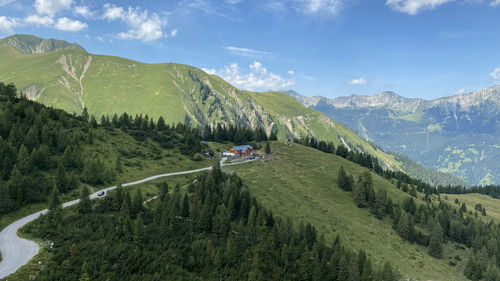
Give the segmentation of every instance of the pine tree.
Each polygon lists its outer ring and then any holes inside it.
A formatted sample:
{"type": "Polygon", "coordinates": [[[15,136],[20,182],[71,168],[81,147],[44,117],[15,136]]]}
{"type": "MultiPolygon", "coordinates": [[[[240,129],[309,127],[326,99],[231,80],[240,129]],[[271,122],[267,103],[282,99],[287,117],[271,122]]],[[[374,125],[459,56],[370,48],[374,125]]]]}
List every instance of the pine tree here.
{"type": "Polygon", "coordinates": [[[79,281],[90,281],[90,277],[88,272],[88,268],[86,267],[88,267],[86,262],[84,262],[82,266],[82,273],[80,278],[79,281]]]}
{"type": "Polygon", "coordinates": [[[266,142],[265,151],[265,153],[269,155],[270,153],[271,155],[271,150],[270,143],[268,142],[266,142]]]}
{"type": "Polygon", "coordinates": [[[25,174],[25,175],[30,173],[33,167],[31,156],[26,146],[22,145],[21,144],[17,158],[17,166],[21,173],[25,174]]]}
{"type": "Polygon", "coordinates": [[[209,231],[211,229],[212,223],[212,213],[210,210],[210,206],[208,206],[208,200],[205,200],[205,202],[201,210],[200,219],[199,218],[200,228],[205,231],[209,231]]]}
{"type": "Polygon", "coordinates": [[[77,249],[76,244],[73,243],[70,249],[70,256],[73,257],[77,256],[78,252],[77,249]]]}
{"type": "Polygon", "coordinates": [[[59,191],[63,192],[64,193],[68,191],[69,186],[69,182],[66,175],[66,172],[62,164],[59,164],[56,171],[56,185],[59,191]]]}
{"type": "Polygon", "coordinates": [[[342,165],[339,170],[337,181],[337,185],[342,189],[346,191],[351,191],[352,189],[352,183],[349,179],[349,178],[342,165]]]}
{"type": "Polygon", "coordinates": [[[116,161],[115,168],[118,173],[122,173],[123,171],[122,160],[121,155],[118,155],[116,161]]]}
{"type": "Polygon", "coordinates": [[[186,194],[184,194],[182,206],[181,212],[181,216],[185,218],[188,218],[190,213],[190,209],[188,195],[186,194]]]}
{"type": "Polygon", "coordinates": [[[59,196],[59,192],[55,184],[49,196],[48,205],[49,203],[49,211],[53,212],[61,208],[61,202],[59,196]]]}
{"type": "Polygon", "coordinates": [[[484,276],[484,281],[496,281],[500,280],[500,274],[497,267],[494,265],[491,264],[487,266],[484,276]]]}
{"type": "Polygon", "coordinates": [[[273,279],[273,269],[271,265],[274,258],[273,254],[274,248],[274,243],[270,234],[264,233],[261,238],[258,244],[253,252],[253,257],[249,274],[248,280],[253,281],[265,281],[273,279]]]}
{"type": "Polygon", "coordinates": [[[81,214],[87,214],[91,213],[92,208],[89,196],[89,191],[87,187],[83,185],[82,189],[79,203],[78,208],[78,212],[81,214]]]}
{"type": "Polygon", "coordinates": [[[432,230],[430,237],[429,248],[428,250],[430,255],[436,258],[440,258],[442,257],[443,245],[442,246],[443,240],[443,230],[440,225],[441,224],[435,224],[435,225],[432,230]]]}
{"type": "Polygon", "coordinates": [[[143,204],[144,200],[143,199],[142,192],[139,190],[138,190],[134,198],[131,209],[132,215],[134,218],[141,212],[143,208],[143,204]]]}
{"type": "Polygon", "coordinates": [[[84,108],[80,117],[80,118],[82,121],[87,123],[88,121],[89,123],[89,115],[87,109],[88,108],[84,108]]]}
{"type": "Polygon", "coordinates": [[[219,234],[223,237],[225,237],[228,233],[230,229],[230,223],[229,216],[227,210],[227,209],[224,204],[220,204],[217,208],[213,221],[212,227],[213,231],[219,234]]]}
{"type": "Polygon", "coordinates": [[[467,210],[466,204],[464,203],[463,202],[460,209],[462,212],[466,212],[467,210]]]}
{"type": "Polygon", "coordinates": [[[380,278],[381,281],[398,281],[400,278],[399,274],[395,271],[393,270],[391,265],[389,262],[385,262],[385,263],[382,270],[380,278]]]}

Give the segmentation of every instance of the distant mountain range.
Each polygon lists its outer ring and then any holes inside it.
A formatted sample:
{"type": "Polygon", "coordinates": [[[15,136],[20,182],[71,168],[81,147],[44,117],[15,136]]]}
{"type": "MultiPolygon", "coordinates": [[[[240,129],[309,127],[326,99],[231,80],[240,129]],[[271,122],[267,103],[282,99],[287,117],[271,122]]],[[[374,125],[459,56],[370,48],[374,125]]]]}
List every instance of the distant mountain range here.
{"type": "Polygon", "coordinates": [[[194,125],[213,125],[217,123],[230,124],[236,126],[263,127],[268,133],[277,132],[279,139],[299,138],[305,136],[313,136],[319,140],[332,141],[336,146],[342,143],[353,149],[363,151],[379,158],[383,165],[394,170],[402,170],[411,175],[430,182],[442,184],[453,183],[458,184],[465,183],[459,179],[428,170],[410,161],[404,161],[397,157],[386,153],[376,146],[360,137],[342,124],[334,121],[324,114],[310,108],[281,92],[251,92],[237,89],[222,79],[191,66],[172,63],[149,64],[118,57],[91,54],[77,44],[53,39],[43,39],[29,35],[14,35],[0,40],[0,82],[12,82],[29,98],[45,104],[79,114],[84,108],[99,121],[102,115],[110,117],[115,113],[146,114],[156,119],[162,115],[168,122],[190,122],[194,125]]]}
{"type": "Polygon", "coordinates": [[[384,92],[373,96],[359,95],[329,99],[321,96],[305,97],[293,91],[286,91],[286,93],[309,107],[324,113],[336,121],[341,122],[353,129],[362,137],[379,145],[385,150],[404,154],[427,167],[431,167],[443,172],[450,173],[459,177],[474,185],[478,184],[483,185],[500,183],[500,164],[497,160],[500,156],[500,86],[494,86],[476,92],[430,100],[426,100],[415,98],[405,98],[392,92],[384,92]]]}

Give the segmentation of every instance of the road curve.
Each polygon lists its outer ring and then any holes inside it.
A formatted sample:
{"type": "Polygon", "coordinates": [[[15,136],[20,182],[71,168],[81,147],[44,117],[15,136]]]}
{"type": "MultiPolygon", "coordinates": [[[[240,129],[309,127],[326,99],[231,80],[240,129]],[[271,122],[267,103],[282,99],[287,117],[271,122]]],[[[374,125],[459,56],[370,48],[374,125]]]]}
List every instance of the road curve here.
{"type": "MultiPolygon", "coordinates": [[[[2,261],[0,261],[0,280],[16,272],[21,267],[27,263],[38,253],[39,249],[38,244],[32,241],[20,238],[17,235],[18,230],[30,222],[36,219],[42,214],[46,214],[49,210],[45,209],[18,220],[4,228],[0,233],[0,251],[2,255],[2,261]]],[[[122,184],[123,187],[139,184],[159,178],[180,175],[196,173],[213,169],[211,166],[209,167],[186,171],[169,173],[156,175],[132,182],[122,184]]],[[[97,193],[104,190],[106,195],[108,191],[118,188],[116,186],[111,186],[94,193],[90,195],[90,199],[98,198],[97,193]]],[[[62,204],[63,208],[74,205],[78,203],[80,199],[76,199],[62,204]]],[[[220,162],[222,166],[234,165],[251,162],[256,160],[251,160],[230,164],[225,164],[225,158],[220,162]]]]}

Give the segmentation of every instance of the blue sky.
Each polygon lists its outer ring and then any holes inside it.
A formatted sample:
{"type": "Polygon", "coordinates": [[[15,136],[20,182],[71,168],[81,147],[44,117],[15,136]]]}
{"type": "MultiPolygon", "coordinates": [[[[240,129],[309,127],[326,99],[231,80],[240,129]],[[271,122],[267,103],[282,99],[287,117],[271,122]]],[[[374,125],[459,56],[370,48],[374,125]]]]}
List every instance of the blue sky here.
{"type": "Polygon", "coordinates": [[[0,0],[0,37],[20,33],[60,39],[78,43],[92,53],[114,55],[150,63],[173,62],[193,65],[220,76],[240,88],[258,91],[292,89],[306,95],[343,96],[353,94],[374,94],[389,90],[408,97],[432,98],[477,90],[500,83],[500,0],[226,0],[112,1],[90,0],[0,0]]]}

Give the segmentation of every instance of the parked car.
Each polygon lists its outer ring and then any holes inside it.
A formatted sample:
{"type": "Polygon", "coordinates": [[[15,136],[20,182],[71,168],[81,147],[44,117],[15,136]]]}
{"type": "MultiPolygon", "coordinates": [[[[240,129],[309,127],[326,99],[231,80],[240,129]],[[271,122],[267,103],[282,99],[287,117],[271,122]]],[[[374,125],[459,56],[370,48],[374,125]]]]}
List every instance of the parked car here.
{"type": "Polygon", "coordinates": [[[104,196],[105,195],[105,191],[99,191],[97,194],[97,196],[104,196]]]}

